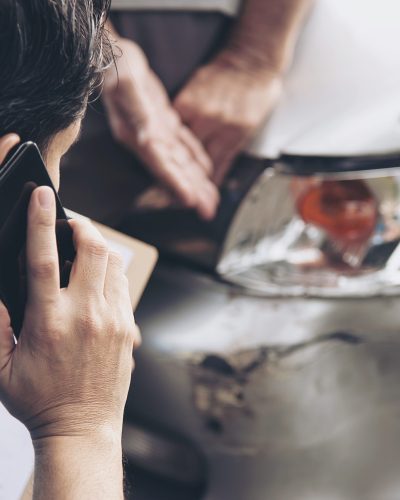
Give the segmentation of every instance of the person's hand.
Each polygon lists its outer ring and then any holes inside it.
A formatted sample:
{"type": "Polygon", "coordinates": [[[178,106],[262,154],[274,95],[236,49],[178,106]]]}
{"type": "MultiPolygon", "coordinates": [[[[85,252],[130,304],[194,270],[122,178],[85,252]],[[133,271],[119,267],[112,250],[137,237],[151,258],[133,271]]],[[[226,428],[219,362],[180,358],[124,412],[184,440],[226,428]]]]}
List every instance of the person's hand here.
{"type": "Polygon", "coordinates": [[[116,44],[122,55],[117,54],[115,67],[110,68],[106,74],[103,91],[103,99],[114,138],[140,157],[157,179],[173,193],[184,206],[196,209],[200,216],[208,220],[214,216],[219,200],[218,190],[209,178],[211,171],[211,162],[202,145],[182,122],[170,102],[162,83],[150,68],[142,50],[130,40],[119,38],[116,44]]]}
{"type": "MultiPolygon", "coordinates": [[[[15,343],[8,313],[4,305],[0,303],[0,399],[12,414],[26,425],[34,441],[40,442],[68,437],[108,435],[120,441],[123,412],[131,377],[133,346],[139,341],[129,295],[127,280],[123,273],[121,257],[109,251],[102,237],[89,222],[75,220],[70,222],[73,230],[76,255],[68,287],[60,290],[55,227],[56,210],[54,193],[49,187],[39,187],[33,192],[28,210],[27,259],[28,294],[24,322],[18,342],[15,343]]],[[[0,154],[4,155],[4,142],[0,143],[0,154]]]]}
{"type": "Polygon", "coordinates": [[[277,102],[281,92],[281,77],[272,71],[250,71],[235,62],[234,57],[225,57],[221,53],[215,60],[196,71],[191,79],[176,97],[174,105],[183,121],[202,143],[212,160],[214,169],[213,180],[220,185],[237,155],[242,151],[273,109],[277,102]]]}

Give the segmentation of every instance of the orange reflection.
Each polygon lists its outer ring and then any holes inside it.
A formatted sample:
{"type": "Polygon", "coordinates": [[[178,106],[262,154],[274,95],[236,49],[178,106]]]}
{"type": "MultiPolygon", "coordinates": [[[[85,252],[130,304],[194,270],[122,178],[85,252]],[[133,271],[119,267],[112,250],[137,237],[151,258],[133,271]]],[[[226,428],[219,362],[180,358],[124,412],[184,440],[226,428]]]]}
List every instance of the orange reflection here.
{"type": "Polygon", "coordinates": [[[345,246],[355,243],[359,244],[366,243],[372,235],[378,218],[378,209],[377,202],[372,192],[363,180],[343,180],[337,181],[325,180],[317,184],[306,181],[307,188],[297,197],[297,209],[303,220],[324,230],[333,241],[345,246]]]}

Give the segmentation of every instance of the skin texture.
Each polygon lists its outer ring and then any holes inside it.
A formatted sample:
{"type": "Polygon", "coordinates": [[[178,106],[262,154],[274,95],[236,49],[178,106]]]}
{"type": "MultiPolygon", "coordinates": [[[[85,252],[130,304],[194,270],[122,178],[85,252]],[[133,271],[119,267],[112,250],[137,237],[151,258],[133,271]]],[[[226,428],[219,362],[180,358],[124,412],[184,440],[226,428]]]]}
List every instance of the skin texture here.
{"type": "Polygon", "coordinates": [[[206,65],[198,69],[171,104],[168,100],[160,82],[148,66],[141,50],[130,41],[119,37],[110,25],[117,44],[123,53],[116,61],[121,83],[118,88],[116,72],[110,71],[106,76],[106,84],[103,98],[107,108],[112,132],[118,141],[142,158],[156,178],[173,193],[182,204],[196,209],[201,217],[208,219],[213,217],[218,207],[219,198],[216,189],[223,181],[237,156],[243,151],[259,128],[268,118],[279,100],[284,72],[290,63],[298,33],[312,0],[244,0],[244,7],[230,39],[220,53],[206,65]]]}
{"type": "MultiPolygon", "coordinates": [[[[123,498],[121,436],[123,413],[133,367],[132,350],[140,341],[131,306],[127,280],[123,273],[122,259],[119,255],[109,251],[103,238],[89,221],[71,221],[77,255],[74,262],[68,287],[60,291],[57,250],[55,235],[55,202],[52,189],[40,186],[32,195],[28,212],[27,256],[28,297],[24,324],[17,345],[14,340],[7,310],[0,303],[0,398],[10,412],[26,425],[31,434],[35,450],[35,476],[33,498],[42,500],[95,498],[114,499],[123,498]]],[[[52,140],[48,153],[50,175],[57,184],[60,157],[73,141],[79,129],[78,123],[52,140]]],[[[0,140],[0,163],[9,149],[19,141],[19,137],[11,134],[0,140]]]]}
{"type": "Polygon", "coordinates": [[[57,134],[53,139],[46,153],[46,166],[55,187],[58,191],[60,183],[60,161],[63,155],[68,151],[71,146],[77,139],[79,135],[81,124],[81,120],[78,120],[61,133],[57,134]]]}
{"type": "Polygon", "coordinates": [[[203,219],[213,218],[219,199],[218,190],[209,178],[212,171],[211,162],[201,143],[182,122],[178,114],[172,107],[162,83],[150,68],[143,52],[136,44],[126,39],[119,39],[115,42],[122,55],[116,59],[116,64],[106,74],[103,96],[103,101],[108,112],[109,121],[114,137],[123,145],[138,155],[151,171],[164,185],[168,186],[185,206],[195,208],[203,219]]]}
{"type": "Polygon", "coordinates": [[[281,91],[281,80],[278,74],[272,71],[265,71],[261,76],[244,70],[232,60],[225,58],[222,53],[218,59],[198,70],[188,84],[181,92],[173,104],[183,120],[202,143],[213,163],[212,179],[218,187],[223,181],[236,157],[243,151],[259,127],[263,123],[278,101],[281,91]]]}
{"type": "Polygon", "coordinates": [[[245,0],[240,17],[226,46],[211,62],[198,70],[175,99],[174,106],[184,122],[201,142],[209,155],[214,166],[213,179],[217,185],[221,184],[236,157],[243,151],[259,128],[267,119],[278,102],[282,88],[283,75],[290,63],[300,28],[311,4],[310,0],[245,0]]]}

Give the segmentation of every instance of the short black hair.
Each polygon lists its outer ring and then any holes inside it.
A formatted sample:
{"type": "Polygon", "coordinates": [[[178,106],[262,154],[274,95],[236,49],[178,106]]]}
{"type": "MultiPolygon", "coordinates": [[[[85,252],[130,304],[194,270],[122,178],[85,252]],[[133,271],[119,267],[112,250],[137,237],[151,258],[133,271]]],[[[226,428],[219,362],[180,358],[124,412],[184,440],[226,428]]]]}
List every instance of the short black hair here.
{"type": "Polygon", "coordinates": [[[33,140],[44,151],[52,137],[69,126],[83,114],[88,97],[100,82],[103,71],[112,62],[112,49],[104,25],[110,6],[110,0],[0,0],[0,136],[10,132],[18,133],[22,140],[33,140]]]}

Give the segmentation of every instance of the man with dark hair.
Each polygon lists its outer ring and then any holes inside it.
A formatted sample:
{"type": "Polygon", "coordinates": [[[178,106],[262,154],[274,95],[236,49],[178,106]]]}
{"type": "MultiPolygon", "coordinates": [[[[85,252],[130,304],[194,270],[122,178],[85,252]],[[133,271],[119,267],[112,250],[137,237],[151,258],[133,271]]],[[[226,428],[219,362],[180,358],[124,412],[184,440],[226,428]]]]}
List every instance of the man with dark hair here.
{"type": "Polygon", "coordinates": [[[33,0],[28,3],[11,0],[0,0],[0,133],[17,132],[23,140],[30,139],[37,143],[43,154],[57,133],[64,131],[74,125],[77,130],[86,108],[88,97],[102,78],[103,71],[112,62],[112,49],[103,27],[110,0],[95,0],[80,2],[76,0],[51,1],[33,0]]]}
{"type": "MultiPolygon", "coordinates": [[[[0,303],[0,399],[11,413],[26,425],[31,435],[35,451],[35,465],[34,498],[43,500],[92,498],[112,500],[123,497],[122,479],[121,438],[123,412],[131,376],[133,347],[138,340],[127,283],[119,256],[109,251],[104,241],[91,224],[75,220],[71,222],[77,255],[74,262],[68,287],[60,290],[57,249],[55,235],[55,200],[51,188],[41,187],[33,191],[28,212],[27,259],[28,297],[24,323],[17,344],[14,338],[7,309],[0,303]]],[[[53,182],[58,188],[60,158],[76,138],[88,99],[112,57],[111,49],[103,27],[109,7],[109,0],[0,0],[0,164],[19,139],[36,141],[42,152],[53,182]]]]}

